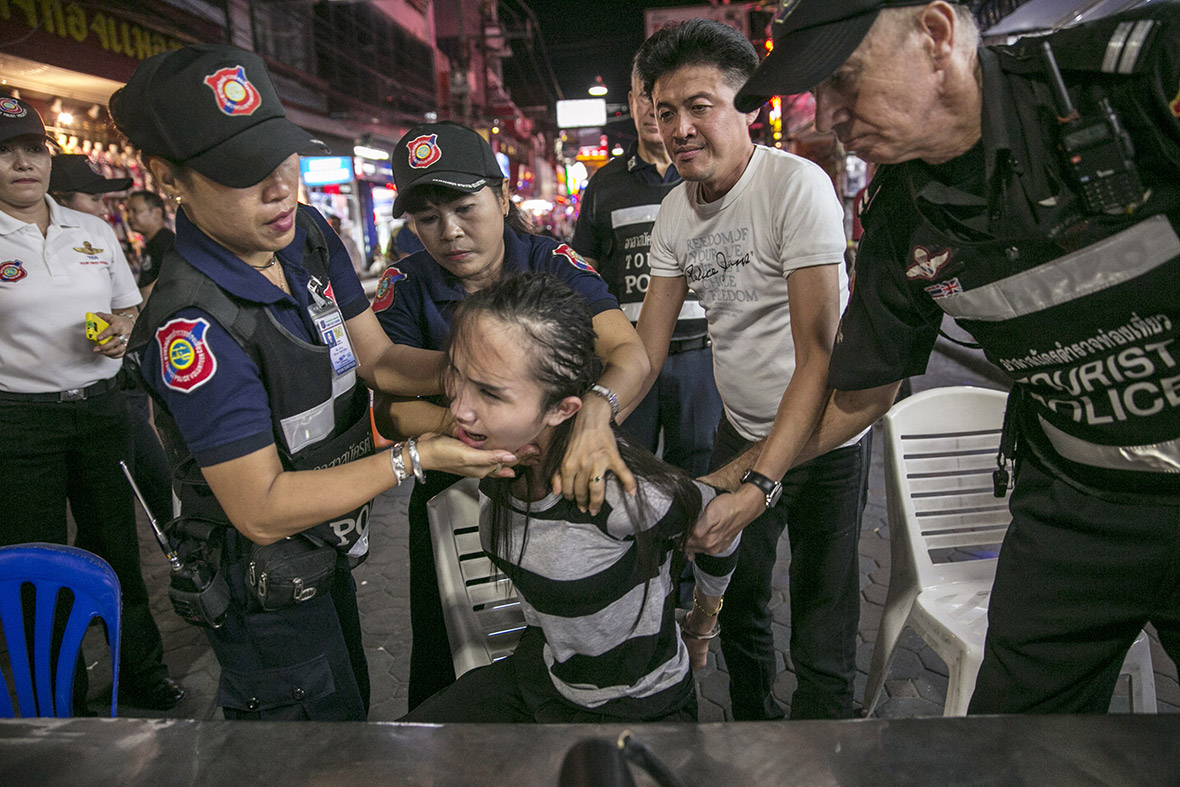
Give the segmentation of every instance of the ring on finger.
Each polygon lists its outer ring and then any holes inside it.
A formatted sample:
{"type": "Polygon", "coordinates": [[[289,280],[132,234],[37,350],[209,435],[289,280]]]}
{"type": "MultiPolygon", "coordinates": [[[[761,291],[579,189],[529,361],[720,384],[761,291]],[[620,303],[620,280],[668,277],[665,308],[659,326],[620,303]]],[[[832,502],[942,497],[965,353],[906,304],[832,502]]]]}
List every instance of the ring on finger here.
{"type": "Polygon", "coordinates": [[[600,482],[603,480],[603,476],[599,475],[597,475],[591,478],[591,482],[594,483],[600,482]]]}
{"type": "Polygon", "coordinates": [[[491,474],[494,475],[500,472],[502,468],[502,462],[497,462],[491,474]]]}

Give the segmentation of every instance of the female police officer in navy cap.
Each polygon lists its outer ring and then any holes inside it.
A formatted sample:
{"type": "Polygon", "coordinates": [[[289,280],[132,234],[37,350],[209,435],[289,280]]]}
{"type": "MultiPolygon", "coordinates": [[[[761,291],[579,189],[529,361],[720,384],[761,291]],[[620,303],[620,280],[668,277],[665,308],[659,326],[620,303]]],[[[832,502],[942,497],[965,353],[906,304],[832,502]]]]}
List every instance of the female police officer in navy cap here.
{"type": "Polygon", "coordinates": [[[223,625],[207,631],[222,668],[218,700],[227,718],[363,720],[368,706],[368,680],[350,567],[367,552],[368,509],[373,496],[428,468],[474,476],[509,474],[510,453],[477,450],[448,437],[425,436],[374,455],[368,423],[368,394],[358,379],[395,394],[438,389],[438,362],[391,345],[377,323],[342,244],[317,212],[295,204],[300,152],[315,146],[309,135],[288,120],[260,57],[226,45],[197,45],[145,59],[126,86],[111,97],[110,110],[116,125],[138,149],[161,187],[179,202],[175,246],[131,341],[149,388],[163,408],[162,430],[174,461],[175,484],[183,512],[230,523],[219,563],[233,599],[223,625]],[[330,592],[301,591],[267,596],[259,568],[279,547],[303,543],[336,549],[336,571],[330,592]]]}
{"type": "MultiPolygon", "coordinates": [[[[424,249],[386,270],[372,306],[388,336],[400,345],[437,351],[443,347],[455,306],[472,293],[487,288],[509,274],[526,271],[551,273],[569,285],[592,310],[596,349],[606,365],[604,371],[576,417],[569,445],[553,487],[595,514],[604,501],[610,471],[633,493],[636,482],[619,455],[611,425],[620,406],[626,406],[639,392],[648,369],[647,356],[640,339],[600,276],[568,245],[533,233],[511,198],[509,185],[488,142],[471,128],[451,121],[416,125],[394,147],[392,166],[398,191],[393,214],[409,213],[424,249]]],[[[427,500],[457,480],[442,473],[430,473],[426,483],[414,488],[409,511],[411,621],[413,630],[409,686],[409,709],[455,680],[450,660],[436,655],[450,651],[437,586],[426,508],[427,500]]],[[[436,401],[387,402],[382,396],[375,404],[378,425],[392,434],[408,435],[424,428],[447,431],[476,446],[480,440],[458,428],[436,401]]]]}

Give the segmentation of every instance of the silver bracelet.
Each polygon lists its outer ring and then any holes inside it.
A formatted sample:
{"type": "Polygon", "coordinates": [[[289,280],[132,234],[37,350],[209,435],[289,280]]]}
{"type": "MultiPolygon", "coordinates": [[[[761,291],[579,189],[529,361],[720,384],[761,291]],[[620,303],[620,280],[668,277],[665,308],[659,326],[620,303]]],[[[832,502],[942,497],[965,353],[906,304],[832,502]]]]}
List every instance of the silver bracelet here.
{"type": "Polygon", "coordinates": [[[607,387],[595,382],[590,388],[590,392],[594,393],[606,399],[610,405],[611,411],[611,420],[616,422],[619,410],[619,400],[617,394],[607,387]]]}
{"type": "Polygon", "coordinates": [[[414,476],[419,483],[426,483],[426,477],[421,464],[419,453],[417,449],[416,438],[411,438],[406,442],[414,476]]]}
{"type": "Polygon", "coordinates": [[[390,460],[391,466],[397,480],[399,486],[407,481],[409,477],[409,473],[406,469],[402,455],[402,450],[405,443],[399,442],[391,446],[390,460]]]}
{"type": "Polygon", "coordinates": [[[683,634],[690,638],[700,640],[707,640],[715,638],[721,633],[721,627],[718,620],[711,630],[704,634],[698,634],[691,631],[686,627],[687,619],[690,611],[686,609],[678,608],[675,611],[675,618],[683,634]]]}

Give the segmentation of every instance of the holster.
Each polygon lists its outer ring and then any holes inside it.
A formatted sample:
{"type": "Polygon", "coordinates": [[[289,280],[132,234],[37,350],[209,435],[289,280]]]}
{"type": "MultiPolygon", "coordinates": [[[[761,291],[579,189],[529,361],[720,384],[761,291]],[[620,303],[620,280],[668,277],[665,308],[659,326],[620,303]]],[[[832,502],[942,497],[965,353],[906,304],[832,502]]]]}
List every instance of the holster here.
{"type": "Polygon", "coordinates": [[[264,611],[271,611],[290,607],[330,592],[336,568],[337,552],[332,546],[303,534],[299,534],[265,546],[255,544],[251,547],[245,580],[264,611]]]}
{"type": "Polygon", "coordinates": [[[215,521],[193,517],[178,517],[165,525],[166,534],[180,561],[171,571],[169,598],[175,612],[189,623],[207,628],[219,628],[223,623],[230,604],[230,591],[221,567],[221,557],[228,525],[215,521]]]}

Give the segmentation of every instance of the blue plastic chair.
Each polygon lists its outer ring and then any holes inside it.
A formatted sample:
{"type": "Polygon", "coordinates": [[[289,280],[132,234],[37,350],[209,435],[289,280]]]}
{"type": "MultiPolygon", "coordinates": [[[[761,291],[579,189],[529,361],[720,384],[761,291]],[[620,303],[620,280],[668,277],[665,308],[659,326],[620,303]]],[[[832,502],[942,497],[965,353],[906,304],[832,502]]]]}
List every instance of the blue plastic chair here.
{"type": "MultiPolygon", "coordinates": [[[[117,706],[121,601],[119,582],[112,568],[98,556],[74,547],[44,543],[33,543],[0,548],[0,615],[21,717],[49,716],[68,717],[73,716],[73,686],[78,655],[86,629],[96,616],[105,623],[112,665],[111,717],[116,715],[117,706]],[[54,615],[61,589],[69,589],[74,596],[57,657],[57,675],[51,672],[54,615]],[[33,664],[29,663],[21,588],[31,583],[35,590],[33,637],[33,664]]],[[[12,719],[15,715],[6,681],[0,693],[0,717],[12,719]]]]}

